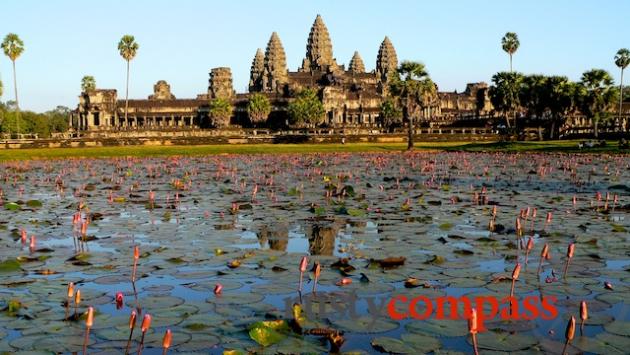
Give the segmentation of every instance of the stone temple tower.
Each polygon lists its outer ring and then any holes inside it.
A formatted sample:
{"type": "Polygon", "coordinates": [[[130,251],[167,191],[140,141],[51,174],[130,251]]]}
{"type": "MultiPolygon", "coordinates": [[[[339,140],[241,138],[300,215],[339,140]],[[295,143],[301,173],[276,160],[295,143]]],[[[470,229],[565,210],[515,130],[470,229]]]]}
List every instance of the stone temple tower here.
{"type": "Polygon", "coordinates": [[[361,57],[358,52],[359,51],[355,51],[353,56],[350,61],[349,66],[349,71],[353,73],[364,73],[365,71],[365,66],[363,61],[361,57]]]}
{"type": "Polygon", "coordinates": [[[286,62],[286,55],[278,34],[273,32],[267,46],[265,54],[262,81],[262,86],[264,91],[273,92],[280,92],[283,88],[283,84],[288,83],[288,74],[286,62]]]}
{"type": "Polygon", "coordinates": [[[308,39],[306,49],[306,56],[303,61],[300,71],[326,71],[330,68],[332,70],[336,70],[338,66],[333,56],[331,39],[327,28],[321,16],[318,14],[311,28],[308,39]]]}
{"type": "Polygon", "coordinates": [[[265,66],[264,61],[265,59],[263,51],[259,48],[257,51],[255,56],[253,60],[250,72],[249,91],[252,92],[259,92],[263,90],[262,81],[265,66]]]}
{"type": "Polygon", "coordinates": [[[218,68],[212,68],[210,74],[208,92],[208,97],[213,98],[231,99],[235,96],[235,92],[233,88],[233,83],[232,78],[231,69],[226,67],[220,67],[218,68]]]}
{"type": "Polygon", "coordinates": [[[376,64],[376,69],[377,79],[379,82],[379,91],[384,94],[388,93],[389,76],[396,72],[398,64],[397,54],[389,38],[386,36],[380,46],[378,52],[376,64]]]}

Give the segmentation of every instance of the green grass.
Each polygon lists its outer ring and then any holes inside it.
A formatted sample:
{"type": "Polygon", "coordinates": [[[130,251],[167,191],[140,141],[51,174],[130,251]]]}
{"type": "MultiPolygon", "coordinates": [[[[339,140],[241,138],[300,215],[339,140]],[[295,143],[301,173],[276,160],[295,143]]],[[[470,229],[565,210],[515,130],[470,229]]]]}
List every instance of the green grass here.
{"type": "MultiPolygon", "coordinates": [[[[0,161],[36,159],[58,159],[76,157],[88,157],[92,158],[132,156],[142,157],[182,155],[192,156],[197,155],[226,154],[246,154],[269,153],[275,154],[290,153],[360,152],[398,152],[406,150],[406,143],[349,143],[344,145],[340,144],[268,144],[246,145],[231,144],[219,145],[171,146],[128,146],[72,148],[12,149],[0,149],[0,161]]],[[[609,141],[607,147],[579,150],[577,146],[580,141],[522,142],[415,142],[416,150],[453,151],[490,152],[576,152],[599,153],[615,153],[620,152],[615,141],[609,141]]]]}

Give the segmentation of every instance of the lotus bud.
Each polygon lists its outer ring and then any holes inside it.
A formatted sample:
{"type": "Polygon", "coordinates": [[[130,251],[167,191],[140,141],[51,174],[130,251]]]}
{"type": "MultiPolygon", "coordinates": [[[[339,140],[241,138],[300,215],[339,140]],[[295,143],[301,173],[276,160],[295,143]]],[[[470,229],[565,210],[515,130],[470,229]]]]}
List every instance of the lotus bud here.
{"type": "Polygon", "coordinates": [[[477,312],[475,308],[473,308],[472,307],[470,316],[468,319],[468,323],[469,333],[472,334],[477,334],[478,330],[478,325],[477,312]]]}
{"type": "Polygon", "coordinates": [[[86,321],[86,326],[87,328],[91,328],[93,326],[94,310],[92,306],[88,307],[86,321]]]}
{"type": "Polygon", "coordinates": [[[541,257],[547,259],[549,259],[549,248],[548,244],[545,244],[541,252],[541,257]]]}
{"type": "Polygon", "coordinates": [[[551,223],[552,219],[552,212],[548,212],[547,214],[546,221],[547,224],[551,223]]]}
{"type": "Polygon", "coordinates": [[[575,333],[575,325],[576,321],[574,316],[571,316],[571,317],[567,325],[566,331],[565,334],[565,339],[568,341],[566,342],[573,340],[575,333]]]}
{"type": "Polygon", "coordinates": [[[514,268],[512,274],[512,278],[513,280],[517,280],[519,276],[521,268],[521,267],[520,263],[517,263],[514,268]]]}
{"type": "Polygon", "coordinates": [[[134,329],[136,324],[137,314],[135,310],[133,310],[130,315],[129,322],[129,327],[130,329],[134,329]]]}
{"type": "Polygon", "coordinates": [[[217,295],[221,294],[222,293],[223,285],[219,283],[217,283],[214,288],[214,294],[217,295]]]}
{"type": "Polygon", "coordinates": [[[587,305],[585,301],[581,301],[580,308],[580,317],[582,321],[586,321],[584,320],[588,319],[588,312],[587,305]]]}
{"type": "Polygon", "coordinates": [[[575,245],[574,243],[570,243],[567,250],[567,256],[569,259],[573,257],[574,253],[575,245]]]}
{"type": "Polygon", "coordinates": [[[162,347],[165,349],[171,348],[170,347],[172,343],[172,333],[170,329],[167,329],[164,335],[162,343],[162,347]]]}
{"type": "Polygon", "coordinates": [[[527,246],[526,247],[527,251],[531,251],[532,250],[534,246],[534,242],[532,237],[529,237],[527,242],[527,246]]]}
{"type": "Polygon", "coordinates": [[[348,285],[352,283],[352,279],[348,278],[343,278],[335,284],[338,286],[341,286],[348,285]]]}
{"type": "Polygon", "coordinates": [[[139,248],[138,246],[134,246],[134,259],[137,260],[139,259],[140,255],[139,248]]]}
{"type": "Polygon", "coordinates": [[[152,318],[150,314],[145,314],[145,317],[144,315],[143,320],[141,326],[141,330],[143,333],[147,331],[150,327],[151,322],[152,318]]]}
{"type": "Polygon", "coordinates": [[[299,266],[299,269],[302,273],[306,271],[307,270],[308,262],[308,258],[305,256],[304,255],[301,259],[299,266]]]}
{"type": "Polygon", "coordinates": [[[123,293],[121,292],[117,292],[115,297],[116,307],[117,309],[121,309],[123,306],[123,298],[124,300],[123,293]]]}
{"type": "Polygon", "coordinates": [[[74,297],[74,286],[73,282],[71,282],[68,284],[67,291],[67,296],[70,300],[71,299],[74,297]]]}
{"type": "Polygon", "coordinates": [[[79,290],[77,290],[75,296],[75,303],[76,305],[80,304],[81,300],[81,291],[79,290]]]}

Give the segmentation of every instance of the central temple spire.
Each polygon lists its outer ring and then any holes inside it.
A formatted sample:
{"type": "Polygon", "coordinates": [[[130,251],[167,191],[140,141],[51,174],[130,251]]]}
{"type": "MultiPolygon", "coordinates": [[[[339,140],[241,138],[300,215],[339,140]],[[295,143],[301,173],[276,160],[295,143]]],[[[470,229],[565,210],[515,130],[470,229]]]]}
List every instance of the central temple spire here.
{"type": "Polygon", "coordinates": [[[273,32],[267,46],[264,61],[264,70],[262,78],[262,85],[265,91],[276,92],[281,91],[282,84],[286,83],[288,79],[286,60],[286,55],[278,34],[273,32]]]}
{"type": "Polygon", "coordinates": [[[306,49],[306,56],[303,61],[300,71],[313,71],[317,70],[324,71],[330,67],[332,69],[336,69],[337,65],[333,57],[332,46],[329,33],[327,28],[323,21],[322,17],[318,14],[311,28],[308,39],[306,49]]]}

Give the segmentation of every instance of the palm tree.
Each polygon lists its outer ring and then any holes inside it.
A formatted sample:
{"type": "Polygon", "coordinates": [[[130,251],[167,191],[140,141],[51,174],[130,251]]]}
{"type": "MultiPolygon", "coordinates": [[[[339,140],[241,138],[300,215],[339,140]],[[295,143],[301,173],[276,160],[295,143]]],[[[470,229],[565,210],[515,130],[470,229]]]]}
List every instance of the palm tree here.
{"type": "Polygon", "coordinates": [[[520,95],[523,78],[522,74],[514,72],[499,72],[492,77],[493,86],[490,88],[489,93],[490,99],[495,109],[501,112],[505,115],[506,124],[508,128],[511,128],[510,120],[509,118],[510,114],[514,114],[514,123],[516,126],[516,113],[520,105],[520,95]]]}
{"type": "Polygon", "coordinates": [[[262,123],[266,120],[272,109],[271,104],[268,98],[264,94],[258,93],[254,93],[249,99],[247,107],[247,111],[251,122],[254,124],[262,123]]]}
{"type": "Polygon", "coordinates": [[[81,89],[83,93],[86,93],[95,89],[96,87],[96,83],[94,78],[95,77],[86,75],[82,78],[81,83],[81,89]]]}
{"type": "Polygon", "coordinates": [[[502,46],[503,50],[509,54],[510,62],[510,72],[512,72],[512,57],[515,52],[516,52],[520,45],[517,34],[513,32],[507,32],[503,38],[502,39],[502,46]]]}
{"type": "Polygon", "coordinates": [[[209,102],[209,117],[211,121],[211,125],[216,128],[221,128],[229,126],[231,115],[232,117],[233,108],[229,100],[222,98],[215,98],[209,102]]]}
{"type": "Polygon", "coordinates": [[[581,80],[581,84],[585,90],[585,94],[580,106],[582,112],[593,120],[595,138],[598,138],[598,127],[599,123],[604,117],[605,112],[611,105],[614,99],[615,94],[614,81],[612,77],[607,71],[600,69],[593,69],[583,73],[581,80]]]}
{"type": "Polygon", "coordinates": [[[403,117],[408,121],[408,143],[407,150],[412,150],[414,146],[413,138],[414,124],[414,116],[435,102],[437,98],[437,90],[435,84],[430,78],[424,64],[419,62],[407,61],[403,61],[397,70],[397,75],[392,75],[391,90],[392,95],[397,98],[403,110],[403,117]]]}
{"type": "Polygon", "coordinates": [[[8,33],[4,39],[1,45],[5,55],[12,61],[13,68],[13,72],[15,96],[16,108],[17,108],[16,113],[17,134],[19,139],[20,128],[19,127],[20,115],[17,84],[15,63],[17,58],[23,53],[24,49],[24,44],[22,40],[17,35],[13,33],[8,33]]]}
{"type": "Polygon", "coordinates": [[[118,49],[122,57],[126,60],[127,64],[126,92],[125,105],[125,125],[129,124],[127,121],[128,111],[128,96],[129,82],[130,62],[135,56],[139,47],[139,46],[135,40],[134,36],[128,35],[124,35],[121,39],[118,44],[118,49]]]}
{"type": "MultiPolygon", "coordinates": [[[[620,68],[621,72],[620,82],[619,105],[619,122],[622,123],[622,114],[623,92],[623,76],[624,70],[630,63],[630,51],[626,48],[621,48],[617,53],[614,59],[616,65],[620,68]]],[[[628,122],[625,128],[627,132],[630,127],[630,122],[628,122]]]]}
{"type": "Polygon", "coordinates": [[[564,124],[568,113],[576,109],[577,102],[579,102],[578,93],[579,95],[578,85],[567,78],[563,76],[550,76],[546,78],[545,100],[547,101],[546,106],[551,116],[551,125],[549,135],[550,139],[554,139],[559,131],[560,126],[564,124]]]}

